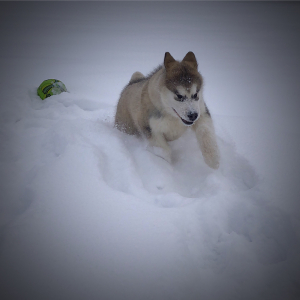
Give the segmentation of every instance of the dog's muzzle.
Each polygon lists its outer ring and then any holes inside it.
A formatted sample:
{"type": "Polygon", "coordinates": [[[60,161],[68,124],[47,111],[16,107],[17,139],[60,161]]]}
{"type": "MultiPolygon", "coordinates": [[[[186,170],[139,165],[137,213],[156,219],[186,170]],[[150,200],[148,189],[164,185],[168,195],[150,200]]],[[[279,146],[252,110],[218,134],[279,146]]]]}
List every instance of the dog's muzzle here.
{"type": "Polygon", "coordinates": [[[193,125],[194,121],[198,118],[198,113],[194,112],[195,113],[190,112],[188,115],[188,117],[190,121],[188,121],[180,117],[180,116],[174,108],[173,109],[174,111],[182,121],[184,124],[189,126],[193,125]]]}

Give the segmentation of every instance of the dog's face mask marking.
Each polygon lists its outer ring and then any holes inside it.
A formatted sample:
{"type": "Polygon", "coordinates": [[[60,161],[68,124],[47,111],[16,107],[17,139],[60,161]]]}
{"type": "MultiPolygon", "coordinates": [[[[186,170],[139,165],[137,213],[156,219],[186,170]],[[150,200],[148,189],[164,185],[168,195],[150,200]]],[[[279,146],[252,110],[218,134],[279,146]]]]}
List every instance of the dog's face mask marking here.
{"type": "Polygon", "coordinates": [[[181,119],[184,124],[189,126],[193,124],[198,118],[200,114],[199,95],[199,91],[195,83],[189,88],[185,88],[182,86],[178,86],[174,92],[172,101],[169,101],[169,104],[172,108],[176,114],[181,119]]]}
{"type": "Polygon", "coordinates": [[[172,110],[172,114],[178,116],[184,124],[190,126],[197,120],[200,114],[200,108],[199,99],[202,99],[200,94],[203,80],[197,69],[197,62],[193,53],[189,52],[181,62],[175,61],[173,57],[168,53],[166,53],[164,63],[166,71],[166,86],[168,90],[167,95],[167,104],[172,110]]]}

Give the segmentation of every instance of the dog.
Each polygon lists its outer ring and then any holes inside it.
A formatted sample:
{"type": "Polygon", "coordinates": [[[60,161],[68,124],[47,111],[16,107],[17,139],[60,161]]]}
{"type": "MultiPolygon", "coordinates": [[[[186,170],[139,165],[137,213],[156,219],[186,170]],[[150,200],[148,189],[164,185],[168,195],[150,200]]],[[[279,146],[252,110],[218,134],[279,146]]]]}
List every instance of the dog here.
{"type": "Polygon", "coordinates": [[[195,132],[205,163],[210,167],[218,170],[220,158],[213,122],[209,111],[203,99],[203,77],[198,71],[198,64],[195,56],[193,52],[188,52],[181,62],[175,60],[169,52],[165,52],[164,63],[158,67],[146,77],[141,72],[135,72],[121,93],[117,106],[115,118],[115,127],[121,131],[130,135],[142,136],[147,139],[149,143],[148,147],[153,153],[171,163],[171,148],[168,142],[178,139],[189,127],[195,132]]]}

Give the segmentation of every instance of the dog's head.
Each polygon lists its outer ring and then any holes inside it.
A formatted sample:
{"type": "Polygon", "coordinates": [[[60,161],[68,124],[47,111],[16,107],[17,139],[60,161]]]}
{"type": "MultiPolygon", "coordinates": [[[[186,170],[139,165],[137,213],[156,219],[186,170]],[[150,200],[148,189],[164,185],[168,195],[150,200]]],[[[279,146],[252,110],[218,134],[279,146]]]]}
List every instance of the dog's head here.
{"type": "Polygon", "coordinates": [[[169,52],[165,52],[164,64],[166,72],[165,85],[162,100],[168,112],[175,116],[180,118],[183,123],[188,126],[193,125],[200,115],[200,102],[203,101],[202,96],[202,89],[203,79],[197,69],[198,67],[197,61],[193,52],[188,52],[181,62],[176,61],[169,52]]]}

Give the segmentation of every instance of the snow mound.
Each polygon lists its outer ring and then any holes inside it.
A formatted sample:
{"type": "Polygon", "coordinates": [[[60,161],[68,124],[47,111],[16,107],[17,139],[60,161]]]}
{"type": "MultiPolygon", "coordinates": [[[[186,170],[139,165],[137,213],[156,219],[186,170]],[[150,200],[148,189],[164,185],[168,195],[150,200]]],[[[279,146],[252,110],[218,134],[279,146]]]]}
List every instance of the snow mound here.
{"type": "MultiPolygon", "coordinates": [[[[90,291],[90,300],[100,295],[117,299],[125,297],[144,298],[146,294],[155,295],[159,298],[166,294],[175,299],[182,299],[188,286],[192,300],[202,295],[207,299],[214,299],[224,293],[228,295],[250,293],[254,298],[259,296],[258,288],[270,293],[268,286],[264,284],[263,277],[276,284],[281,292],[288,286],[294,289],[292,281],[284,282],[285,275],[265,267],[288,268],[294,257],[298,239],[288,215],[278,208],[274,207],[260,190],[261,180],[247,160],[237,153],[235,146],[222,127],[222,121],[215,116],[219,145],[222,158],[219,170],[212,170],[205,164],[192,131],[188,131],[182,138],[171,143],[173,159],[172,165],[148,151],[144,140],[120,132],[113,126],[115,108],[69,93],[63,93],[41,101],[31,90],[25,100],[15,99],[4,113],[2,120],[2,135],[8,137],[1,153],[1,165],[9,171],[1,182],[4,192],[3,212],[1,218],[2,232],[6,232],[2,250],[1,269],[5,271],[3,279],[7,284],[7,294],[11,293],[10,284],[24,282],[26,289],[20,289],[20,293],[35,296],[40,295],[49,281],[59,278],[63,283],[66,278],[76,286],[71,290],[59,287],[58,281],[49,292],[49,300],[61,293],[67,297],[81,299],[87,295],[80,286],[84,284],[90,291]],[[22,266],[17,275],[11,268],[12,264],[22,266]],[[211,284],[212,280],[218,283],[219,289],[214,291],[211,284]],[[29,277],[25,275],[30,269],[35,271],[29,277]],[[132,287],[138,283],[140,287],[133,292],[132,287]],[[37,281],[40,288],[32,289],[37,281]],[[20,109],[11,109],[15,105],[20,109]],[[117,284],[118,290],[112,287],[117,284]],[[157,288],[153,293],[152,286],[157,288]]],[[[289,272],[292,279],[296,270],[289,272]]]]}

